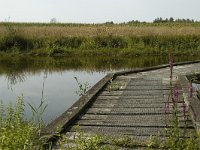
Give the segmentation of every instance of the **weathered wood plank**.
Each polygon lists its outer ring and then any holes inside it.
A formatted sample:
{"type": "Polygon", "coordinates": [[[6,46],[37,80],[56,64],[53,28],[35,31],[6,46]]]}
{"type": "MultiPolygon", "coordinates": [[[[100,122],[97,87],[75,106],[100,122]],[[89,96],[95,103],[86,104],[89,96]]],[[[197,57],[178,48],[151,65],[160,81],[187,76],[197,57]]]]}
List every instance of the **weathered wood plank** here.
{"type": "MultiPolygon", "coordinates": [[[[70,145],[74,144],[74,139],[78,137],[81,134],[78,132],[68,132],[64,135],[63,135],[61,140],[59,141],[63,142],[65,142],[61,144],[66,144],[66,148],[62,150],[65,150],[70,143],[70,145]]],[[[139,144],[137,145],[141,145],[141,141],[142,142],[146,143],[147,141],[148,139],[149,141],[149,136],[137,136],[131,135],[128,137],[132,139],[131,140],[136,142],[137,143],[139,144]]],[[[116,149],[116,145],[113,145],[112,139],[110,139],[110,136],[103,135],[107,138],[105,141],[102,146],[108,146],[109,143],[109,148],[111,148],[111,150],[115,150],[116,149]],[[108,140],[109,138],[109,142],[108,140]]],[[[94,133],[84,133],[82,134],[83,138],[87,138],[92,136],[96,136],[95,135],[94,133]]],[[[119,150],[133,150],[133,148],[127,148],[123,146],[118,147],[119,150]]],[[[146,149],[146,147],[142,147],[140,146],[138,147],[134,147],[134,150],[142,150],[146,149]]],[[[124,136],[122,135],[115,135],[115,140],[124,138],[124,136]]],[[[158,136],[161,141],[166,139],[165,138],[165,137],[158,135],[158,136]]],[[[61,150],[59,144],[56,144],[58,145],[54,148],[58,148],[56,149],[61,150]]],[[[158,149],[153,149],[156,150],[160,150],[158,149]]]]}
{"type": "MultiPolygon", "coordinates": [[[[145,120],[140,119],[140,116],[137,116],[139,117],[135,120],[124,120],[126,119],[120,120],[87,120],[76,120],[78,121],[74,124],[81,126],[104,126],[109,127],[107,126],[114,127],[157,127],[157,128],[161,127],[165,128],[165,127],[169,126],[173,127],[172,119],[170,120],[158,120],[154,118],[152,118],[152,120],[145,121],[145,120]]],[[[183,127],[187,126],[187,128],[192,128],[193,126],[193,125],[192,121],[186,121],[188,120],[183,121],[179,121],[179,127],[185,128],[183,127]]]]}
{"type": "MultiPolygon", "coordinates": [[[[92,108],[114,108],[112,107],[117,108],[163,108],[164,110],[165,104],[166,103],[155,103],[157,102],[151,103],[138,103],[127,101],[127,103],[126,103],[122,101],[120,101],[120,104],[118,100],[116,103],[111,102],[113,103],[104,103],[102,100],[102,103],[94,103],[92,106],[92,108]]],[[[178,107],[182,107],[183,105],[182,103],[178,103],[177,105],[178,107]]],[[[169,107],[173,107],[173,103],[169,103],[169,105],[168,103],[169,107]]]]}
{"type": "MultiPolygon", "coordinates": [[[[143,89],[143,87],[136,89],[126,89],[128,88],[124,89],[121,89],[108,91],[104,91],[98,95],[103,95],[110,94],[108,95],[116,94],[120,94],[118,95],[126,93],[127,91],[127,93],[131,92],[135,92],[140,93],[138,92],[145,93],[162,93],[166,94],[164,93],[170,94],[168,93],[172,91],[169,89],[143,89]]],[[[177,91],[180,93],[183,91],[179,90],[177,91]]]]}
{"type": "MultiPolygon", "coordinates": [[[[130,95],[132,96],[128,95],[119,96],[121,95],[116,96],[110,95],[100,95],[96,98],[99,99],[161,99],[163,98],[159,95],[130,95]]],[[[169,95],[166,95],[166,99],[167,97],[169,95]]]]}
{"type": "MultiPolygon", "coordinates": [[[[138,116],[136,115],[129,115],[131,116],[127,115],[100,115],[88,114],[84,114],[77,119],[81,120],[79,119],[86,120],[104,120],[108,118],[111,120],[137,120],[138,118],[138,116]]],[[[164,115],[164,117],[161,115],[150,115],[146,114],[148,115],[142,115],[140,116],[140,120],[143,120],[145,122],[151,120],[149,121],[154,120],[160,121],[167,120],[165,121],[172,119],[173,117],[173,115],[171,114],[164,115]]],[[[178,120],[183,121],[185,120],[185,117],[186,117],[187,120],[191,120],[191,119],[190,115],[186,114],[188,116],[185,116],[184,118],[183,114],[180,114],[180,116],[178,116],[178,120]]]]}
{"type": "MultiPolygon", "coordinates": [[[[125,108],[127,109],[121,108],[90,108],[86,110],[86,113],[89,114],[100,114],[104,115],[109,114],[107,115],[111,114],[120,115],[118,114],[129,115],[136,115],[140,114],[140,115],[144,114],[142,115],[149,114],[165,114],[165,112],[163,108],[125,108]]],[[[171,113],[172,112],[172,108],[169,108],[169,113],[171,113]]],[[[180,113],[182,113],[182,110],[180,110],[180,113]]]]}
{"type": "MultiPolygon", "coordinates": [[[[138,136],[137,138],[139,138],[139,136],[158,136],[158,135],[163,136],[167,136],[166,133],[166,132],[163,127],[129,127],[115,127],[91,126],[79,126],[80,130],[86,133],[92,133],[99,134],[107,136],[114,136],[114,137],[118,136],[122,137],[127,135],[131,137],[132,136],[138,136]]],[[[185,129],[185,132],[183,128],[181,131],[182,133],[186,132],[187,133],[193,133],[195,132],[194,129],[193,129],[187,128],[189,129],[185,129]]],[[[75,127],[71,127],[70,132],[76,132],[77,130],[77,128],[75,127]]],[[[169,127],[168,129],[170,129],[169,127]]]]}
{"type": "MultiPolygon", "coordinates": [[[[159,100],[152,100],[136,99],[122,100],[118,100],[114,99],[116,100],[111,99],[107,100],[106,99],[102,99],[100,100],[96,100],[94,104],[93,105],[93,106],[98,105],[104,104],[109,106],[110,105],[116,105],[116,104],[120,106],[121,105],[126,104],[124,105],[129,105],[129,107],[136,106],[140,105],[141,103],[141,107],[143,105],[162,105],[164,109],[164,106],[167,101],[159,100]]],[[[177,102],[179,106],[180,105],[183,105],[183,100],[177,102]]],[[[172,101],[169,101],[169,105],[172,105],[172,101]]]]}
{"type": "MultiPolygon", "coordinates": [[[[170,87],[156,86],[158,87],[154,86],[129,86],[123,87],[123,85],[121,89],[121,86],[119,87],[118,88],[116,91],[125,91],[140,90],[171,90],[171,88],[170,87]]],[[[108,87],[106,90],[105,88],[105,91],[109,91],[108,87]]]]}
{"type": "Polygon", "coordinates": [[[139,104],[143,105],[147,104],[145,105],[151,104],[149,105],[154,104],[160,104],[164,106],[164,102],[163,99],[158,100],[160,99],[153,100],[155,99],[120,99],[122,100],[118,99],[99,99],[97,100],[96,100],[94,104],[115,104],[119,103],[120,104],[124,103],[125,104],[130,104],[128,105],[133,106],[135,103],[135,105],[139,105],[139,104]]]}

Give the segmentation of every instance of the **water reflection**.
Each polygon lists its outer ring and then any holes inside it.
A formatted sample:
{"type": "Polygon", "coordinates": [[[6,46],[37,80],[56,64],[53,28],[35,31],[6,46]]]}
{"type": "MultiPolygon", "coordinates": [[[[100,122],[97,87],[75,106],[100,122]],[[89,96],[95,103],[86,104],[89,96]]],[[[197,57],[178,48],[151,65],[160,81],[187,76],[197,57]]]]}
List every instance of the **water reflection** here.
{"type": "MultiPolygon", "coordinates": [[[[47,110],[45,112],[44,117],[44,121],[48,122],[58,116],[67,109],[77,100],[79,96],[75,93],[78,89],[78,87],[74,77],[78,78],[81,83],[87,82],[92,86],[97,82],[109,72],[114,71],[144,67],[155,66],[153,65],[163,64],[168,62],[168,57],[145,57],[123,58],[118,58],[108,57],[104,56],[100,57],[67,58],[67,57],[62,58],[34,57],[10,57],[0,56],[0,97],[5,104],[9,101],[14,103],[17,97],[23,94],[26,102],[33,103],[37,106],[40,102],[41,98],[44,98],[46,103],[48,104],[47,110]]],[[[175,61],[185,61],[199,59],[192,57],[175,57],[175,61]]],[[[27,110],[26,116],[28,117],[32,114],[27,110]]]]}
{"type": "MultiPolygon", "coordinates": [[[[12,89],[7,88],[7,76],[3,75],[0,76],[0,91],[1,99],[3,100],[4,104],[10,101],[14,103],[17,97],[23,94],[24,100],[25,98],[26,103],[28,102],[37,106],[39,105],[42,98],[44,98],[44,100],[48,105],[44,115],[44,122],[48,122],[58,116],[63,112],[69,108],[79,97],[76,93],[78,87],[74,77],[75,76],[82,82],[88,81],[88,82],[92,87],[100,79],[105,76],[106,72],[95,72],[73,71],[68,71],[56,72],[41,72],[37,74],[30,74],[26,76],[26,81],[17,83],[12,85],[12,89]]],[[[26,116],[28,119],[32,115],[30,111],[27,106],[26,111],[26,116]]]]}
{"type": "Polygon", "coordinates": [[[11,89],[12,91],[12,85],[14,85],[18,83],[23,82],[26,80],[26,74],[24,72],[20,73],[16,72],[12,72],[12,73],[6,75],[6,77],[8,89],[11,89]]]}

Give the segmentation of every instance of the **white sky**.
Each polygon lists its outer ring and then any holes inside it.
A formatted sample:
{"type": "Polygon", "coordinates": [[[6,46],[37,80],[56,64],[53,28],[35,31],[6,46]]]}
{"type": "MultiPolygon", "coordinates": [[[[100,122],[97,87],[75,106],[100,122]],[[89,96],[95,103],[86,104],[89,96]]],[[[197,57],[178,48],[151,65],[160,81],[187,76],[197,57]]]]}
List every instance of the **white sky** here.
{"type": "Polygon", "coordinates": [[[188,18],[198,20],[200,20],[200,0],[0,0],[0,21],[4,21],[10,19],[9,21],[24,22],[49,22],[51,18],[56,18],[60,22],[90,23],[100,23],[108,21],[114,21],[115,23],[131,21],[132,20],[148,21],[152,21],[158,17],[167,18],[171,17],[175,18],[188,18]]]}

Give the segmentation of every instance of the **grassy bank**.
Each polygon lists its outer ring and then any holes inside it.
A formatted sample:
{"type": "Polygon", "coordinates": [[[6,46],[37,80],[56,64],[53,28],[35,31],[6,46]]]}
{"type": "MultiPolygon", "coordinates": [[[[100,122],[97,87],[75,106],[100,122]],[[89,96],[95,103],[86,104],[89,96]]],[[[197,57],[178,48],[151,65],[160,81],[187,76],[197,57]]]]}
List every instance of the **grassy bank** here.
{"type": "Polygon", "coordinates": [[[91,56],[108,55],[128,56],[137,55],[156,55],[167,54],[167,50],[173,50],[175,54],[189,54],[194,55],[200,52],[200,23],[147,23],[125,24],[110,24],[108,25],[102,24],[95,25],[89,24],[40,24],[6,23],[0,23],[0,53],[10,53],[15,54],[24,53],[32,55],[59,56],[71,56],[80,55],[84,56],[93,55],[91,56]]]}

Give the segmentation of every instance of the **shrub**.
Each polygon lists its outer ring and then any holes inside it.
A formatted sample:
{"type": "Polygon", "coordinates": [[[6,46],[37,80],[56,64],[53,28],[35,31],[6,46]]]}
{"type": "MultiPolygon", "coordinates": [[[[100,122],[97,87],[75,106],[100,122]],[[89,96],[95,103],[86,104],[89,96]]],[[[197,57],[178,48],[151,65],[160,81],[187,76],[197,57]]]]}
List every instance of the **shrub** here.
{"type": "Polygon", "coordinates": [[[115,36],[98,36],[94,38],[95,44],[97,47],[98,48],[126,48],[128,47],[128,43],[121,37],[117,36],[119,37],[115,36]]]}
{"type": "Polygon", "coordinates": [[[0,49],[1,51],[5,51],[9,50],[13,48],[17,48],[22,51],[26,50],[33,47],[32,43],[27,39],[22,36],[18,35],[12,35],[14,36],[8,35],[3,38],[2,39],[0,45],[0,49]]]}
{"type": "Polygon", "coordinates": [[[51,50],[50,51],[49,55],[52,56],[61,55],[65,53],[63,52],[65,52],[63,48],[57,47],[55,47],[51,50]]]}
{"type": "Polygon", "coordinates": [[[80,37],[63,37],[58,39],[52,44],[60,47],[73,48],[79,48],[83,42],[84,38],[80,37]]]}

